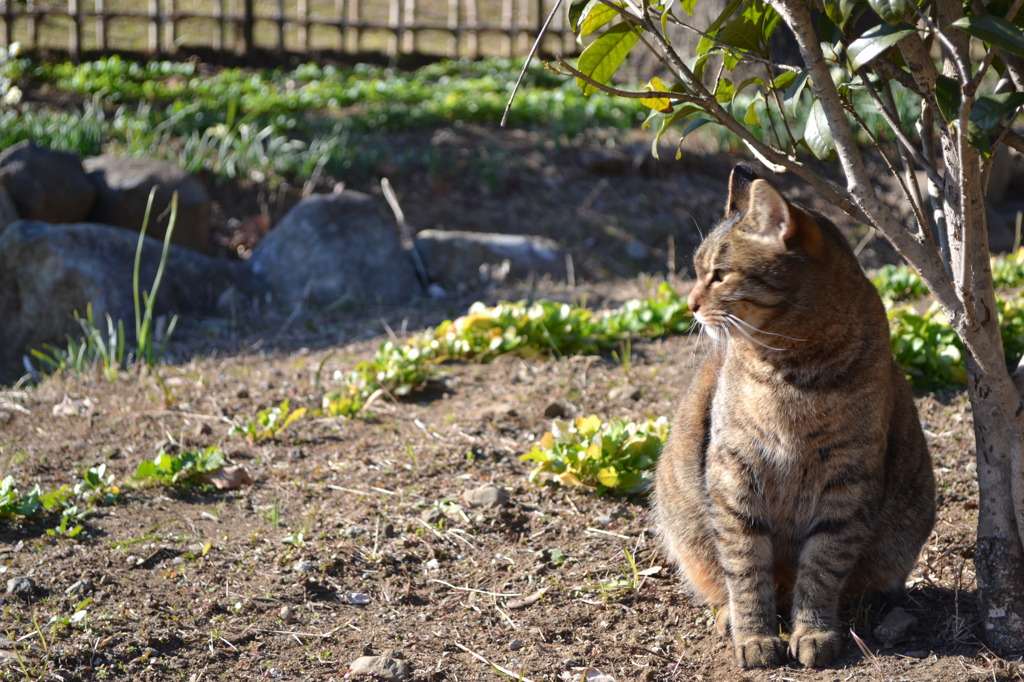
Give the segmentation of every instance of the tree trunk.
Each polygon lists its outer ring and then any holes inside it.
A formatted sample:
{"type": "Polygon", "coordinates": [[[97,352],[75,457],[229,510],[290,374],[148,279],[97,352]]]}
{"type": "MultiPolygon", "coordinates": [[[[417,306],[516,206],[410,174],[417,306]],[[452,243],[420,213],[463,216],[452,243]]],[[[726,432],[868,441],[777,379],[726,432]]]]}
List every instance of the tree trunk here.
{"type": "Polygon", "coordinates": [[[968,355],[969,394],[973,412],[980,496],[977,544],[974,559],[976,570],[983,640],[994,650],[1004,655],[1024,651],[1024,547],[1021,540],[1020,507],[1023,502],[1019,482],[1024,463],[1024,398],[1013,384],[1009,373],[984,373],[977,362],[968,355]]]}

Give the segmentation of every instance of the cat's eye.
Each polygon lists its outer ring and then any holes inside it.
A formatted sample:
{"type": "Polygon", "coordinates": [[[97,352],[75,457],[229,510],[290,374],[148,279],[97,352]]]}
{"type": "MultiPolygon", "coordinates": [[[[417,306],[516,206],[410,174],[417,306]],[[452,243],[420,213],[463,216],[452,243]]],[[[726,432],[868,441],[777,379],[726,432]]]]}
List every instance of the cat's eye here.
{"type": "Polygon", "coordinates": [[[712,284],[716,282],[721,282],[726,274],[724,270],[720,268],[716,268],[712,270],[710,279],[708,284],[712,284]]]}

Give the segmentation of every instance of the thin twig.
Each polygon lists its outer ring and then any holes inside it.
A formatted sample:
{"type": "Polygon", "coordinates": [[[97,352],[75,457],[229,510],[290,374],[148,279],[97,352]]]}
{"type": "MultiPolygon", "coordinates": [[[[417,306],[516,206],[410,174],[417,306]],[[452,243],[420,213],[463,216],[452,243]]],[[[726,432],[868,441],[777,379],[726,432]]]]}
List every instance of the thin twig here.
{"type": "Polygon", "coordinates": [[[492,662],[458,642],[453,642],[453,644],[475,658],[490,666],[501,673],[521,682],[534,682],[532,680],[505,668],[502,667],[492,662]]]}
{"type": "Polygon", "coordinates": [[[430,581],[444,585],[452,589],[491,596],[498,597],[517,597],[522,596],[521,593],[499,593],[473,588],[457,586],[439,579],[430,579],[430,581]]]}
{"type": "Polygon", "coordinates": [[[500,123],[501,128],[505,126],[513,101],[524,78],[529,65],[539,48],[541,42],[553,18],[561,6],[562,0],[557,0],[547,18],[538,33],[537,37],[528,54],[522,69],[510,95],[500,123]]]}
{"type": "Polygon", "coordinates": [[[380,182],[383,194],[395,217],[399,230],[403,247],[410,256],[421,284],[425,287],[429,284],[429,277],[425,266],[415,246],[414,241],[403,211],[399,203],[396,195],[387,177],[382,177],[380,182]]]}

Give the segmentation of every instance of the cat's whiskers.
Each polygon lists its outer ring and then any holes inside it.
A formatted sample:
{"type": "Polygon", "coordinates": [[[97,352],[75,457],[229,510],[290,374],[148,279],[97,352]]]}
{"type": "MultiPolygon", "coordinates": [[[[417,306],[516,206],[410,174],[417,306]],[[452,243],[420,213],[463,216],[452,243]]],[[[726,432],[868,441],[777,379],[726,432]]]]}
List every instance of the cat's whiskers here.
{"type": "Polygon", "coordinates": [[[726,316],[731,320],[737,322],[751,330],[761,334],[782,338],[793,341],[802,342],[807,342],[807,340],[789,336],[783,334],[767,331],[759,328],[751,324],[731,313],[727,313],[726,316]]]}
{"type": "Polygon", "coordinates": [[[774,347],[754,338],[749,332],[737,323],[737,318],[731,315],[724,318],[729,324],[733,328],[740,332],[750,341],[766,349],[778,351],[786,351],[790,349],[774,347]]]}

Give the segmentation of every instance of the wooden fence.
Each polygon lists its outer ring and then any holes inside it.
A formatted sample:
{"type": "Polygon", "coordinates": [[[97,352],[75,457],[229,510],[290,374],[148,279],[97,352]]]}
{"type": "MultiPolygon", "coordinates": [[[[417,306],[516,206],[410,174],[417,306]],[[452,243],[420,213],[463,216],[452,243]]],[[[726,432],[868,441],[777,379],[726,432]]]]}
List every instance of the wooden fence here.
{"type": "MultiPolygon", "coordinates": [[[[66,0],[0,0],[0,37],[4,47],[16,41],[29,50],[48,49],[67,50],[75,59],[89,51],[111,52],[122,51],[147,52],[155,56],[186,52],[191,47],[248,55],[260,50],[313,55],[321,51],[351,54],[378,52],[393,56],[420,54],[455,57],[525,56],[557,0],[66,0]]],[[[564,6],[556,12],[541,49],[546,54],[572,54],[578,49],[567,26],[564,6]]]]}

